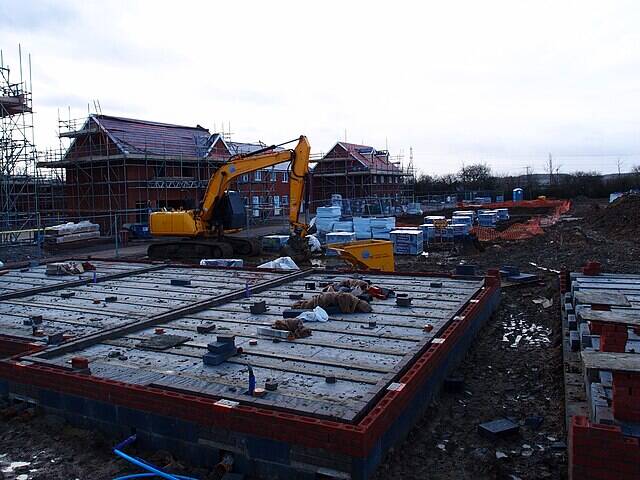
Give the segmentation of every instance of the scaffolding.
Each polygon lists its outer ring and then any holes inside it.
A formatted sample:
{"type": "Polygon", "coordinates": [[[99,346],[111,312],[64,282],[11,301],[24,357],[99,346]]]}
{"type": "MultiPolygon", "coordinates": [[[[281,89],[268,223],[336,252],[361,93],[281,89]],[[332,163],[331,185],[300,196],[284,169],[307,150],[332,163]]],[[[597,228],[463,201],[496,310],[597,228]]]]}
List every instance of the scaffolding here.
{"type": "Polygon", "coordinates": [[[0,231],[9,232],[36,227],[39,223],[39,181],[36,168],[37,156],[34,139],[32,105],[31,72],[31,59],[29,54],[27,67],[23,70],[23,59],[21,47],[18,47],[18,76],[12,75],[11,69],[4,59],[4,53],[0,50],[0,206],[1,210],[0,223],[0,231]]]}
{"type": "MultiPolygon", "coordinates": [[[[38,169],[48,171],[50,176],[63,184],[62,207],[58,211],[57,222],[89,220],[100,225],[103,235],[112,236],[119,232],[126,223],[147,223],[149,213],[153,210],[164,208],[196,208],[205,191],[210,177],[223,162],[223,158],[206,156],[208,132],[202,128],[202,135],[194,136],[195,155],[178,155],[154,151],[151,147],[142,151],[123,152],[118,150],[112,139],[102,131],[94,120],[97,115],[92,113],[86,118],[58,119],[59,148],[47,150],[38,164],[38,169]]],[[[155,139],[151,137],[141,140],[151,146],[155,139]]],[[[126,136],[119,141],[127,146],[129,140],[126,136]]]]}

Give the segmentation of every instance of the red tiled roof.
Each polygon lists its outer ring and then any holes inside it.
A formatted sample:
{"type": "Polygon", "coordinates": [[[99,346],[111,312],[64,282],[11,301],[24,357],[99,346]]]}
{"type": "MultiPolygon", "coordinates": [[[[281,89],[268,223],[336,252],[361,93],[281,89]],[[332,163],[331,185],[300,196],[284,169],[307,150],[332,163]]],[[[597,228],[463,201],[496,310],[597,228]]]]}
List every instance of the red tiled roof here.
{"type": "Polygon", "coordinates": [[[399,168],[388,160],[388,154],[375,155],[377,151],[372,147],[364,145],[343,142],[339,142],[336,144],[341,146],[355,159],[361,162],[366,167],[373,170],[393,172],[400,172],[399,168]]]}
{"type": "Polygon", "coordinates": [[[124,154],[143,154],[190,157],[201,157],[205,155],[209,146],[210,132],[201,126],[191,127],[141,120],[103,115],[91,115],[90,119],[96,122],[107,134],[124,154]]]}

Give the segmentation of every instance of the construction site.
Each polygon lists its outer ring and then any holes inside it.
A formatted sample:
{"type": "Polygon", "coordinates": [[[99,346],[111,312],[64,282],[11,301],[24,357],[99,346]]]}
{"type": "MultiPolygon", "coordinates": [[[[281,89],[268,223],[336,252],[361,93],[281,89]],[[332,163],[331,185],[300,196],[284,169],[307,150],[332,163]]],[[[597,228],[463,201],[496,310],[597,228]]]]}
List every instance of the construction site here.
{"type": "Polygon", "coordinates": [[[0,61],[0,478],[10,480],[163,478],[170,479],[440,479],[451,478],[628,480],[640,477],[640,193],[621,192],[610,199],[532,197],[524,188],[495,192],[459,191],[438,197],[416,196],[413,148],[408,155],[345,140],[316,147],[312,132],[294,132],[284,139],[238,141],[229,131],[103,114],[100,108],[80,119],[58,117],[58,146],[36,145],[31,58],[19,51],[17,67],[0,61]]]}

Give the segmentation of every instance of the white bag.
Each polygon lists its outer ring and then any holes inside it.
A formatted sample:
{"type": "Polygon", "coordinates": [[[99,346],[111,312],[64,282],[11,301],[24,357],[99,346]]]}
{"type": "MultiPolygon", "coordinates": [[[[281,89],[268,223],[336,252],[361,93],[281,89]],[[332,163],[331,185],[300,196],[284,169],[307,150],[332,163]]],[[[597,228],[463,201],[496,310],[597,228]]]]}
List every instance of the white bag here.
{"type": "Polygon", "coordinates": [[[267,262],[258,266],[257,268],[269,269],[290,270],[299,270],[299,268],[296,264],[291,257],[280,257],[272,261],[267,262]]]}
{"type": "Polygon", "coordinates": [[[295,317],[304,320],[302,321],[313,322],[327,322],[329,318],[328,314],[322,307],[318,306],[311,311],[306,311],[295,317]]]}

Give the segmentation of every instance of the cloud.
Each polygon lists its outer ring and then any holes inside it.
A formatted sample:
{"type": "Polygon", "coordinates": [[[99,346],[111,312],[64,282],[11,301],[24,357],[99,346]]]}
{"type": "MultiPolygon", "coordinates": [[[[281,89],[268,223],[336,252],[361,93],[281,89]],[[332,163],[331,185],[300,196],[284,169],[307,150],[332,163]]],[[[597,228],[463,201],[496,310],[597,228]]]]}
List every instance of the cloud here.
{"type": "Polygon", "coordinates": [[[542,171],[549,152],[563,158],[563,169],[616,170],[616,155],[625,155],[630,168],[640,149],[637,114],[640,109],[640,57],[639,4],[633,1],[515,2],[505,0],[401,3],[326,0],[312,5],[286,0],[274,3],[254,1],[221,3],[145,1],[131,2],[113,1],[20,2],[12,0],[0,4],[0,17],[10,19],[0,32],[0,46],[8,50],[19,42],[32,53],[37,142],[55,144],[56,109],[70,107],[78,116],[85,115],[87,103],[99,98],[104,113],[208,127],[230,122],[237,139],[276,142],[305,133],[316,152],[327,151],[346,131],[349,139],[382,148],[388,143],[393,154],[413,147],[416,166],[427,173],[457,170],[462,162],[488,161],[496,171],[515,172],[530,164],[542,171]]]}
{"type": "Polygon", "coordinates": [[[57,1],[48,1],[44,0],[35,2],[26,0],[22,1],[11,0],[0,3],[0,16],[3,20],[3,29],[32,32],[37,31],[43,31],[60,28],[74,23],[76,19],[76,14],[74,10],[70,5],[57,1]]]}

